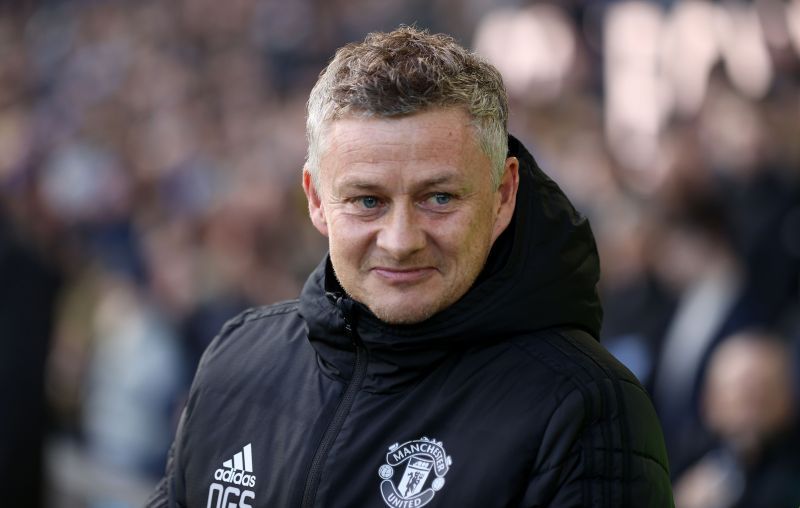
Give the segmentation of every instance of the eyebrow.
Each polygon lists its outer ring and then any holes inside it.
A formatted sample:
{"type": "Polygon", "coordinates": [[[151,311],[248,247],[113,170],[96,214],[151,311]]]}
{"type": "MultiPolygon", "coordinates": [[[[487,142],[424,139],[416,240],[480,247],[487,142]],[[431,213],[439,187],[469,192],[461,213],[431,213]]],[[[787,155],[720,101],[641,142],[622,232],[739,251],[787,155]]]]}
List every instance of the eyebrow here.
{"type": "Polygon", "coordinates": [[[435,176],[421,181],[417,185],[421,187],[428,187],[443,184],[449,183],[456,180],[456,175],[449,174],[435,176]]]}
{"type": "MultiPolygon", "coordinates": [[[[380,190],[382,186],[381,184],[367,180],[364,180],[359,177],[350,177],[343,180],[338,187],[341,188],[347,188],[368,191],[380,190]]],[[[429,178],[414,182],[412,188],[416,190],[453,182],[457,180],[457,175],[448,174],[434,176],[429,178]]]]}

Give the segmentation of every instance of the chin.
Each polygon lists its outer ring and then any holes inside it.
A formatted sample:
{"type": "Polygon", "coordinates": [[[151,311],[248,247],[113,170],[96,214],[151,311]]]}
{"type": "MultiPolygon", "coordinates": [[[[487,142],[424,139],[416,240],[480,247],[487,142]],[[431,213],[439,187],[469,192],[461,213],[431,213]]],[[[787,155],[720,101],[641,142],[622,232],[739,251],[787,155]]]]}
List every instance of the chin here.
{"type": "Polygon", "coordinates": [[[416,301],[414,307],[417,307],[412,309],[410,304],[404,304],[400,303],[392,305],[369,305],[370,310],[382,321],[391,325],[407,325],[419,323],[426,320],[435,314],[440,310],[438,306],[432,305],[426,305],[420,306],[420,302],[416,301]]]}

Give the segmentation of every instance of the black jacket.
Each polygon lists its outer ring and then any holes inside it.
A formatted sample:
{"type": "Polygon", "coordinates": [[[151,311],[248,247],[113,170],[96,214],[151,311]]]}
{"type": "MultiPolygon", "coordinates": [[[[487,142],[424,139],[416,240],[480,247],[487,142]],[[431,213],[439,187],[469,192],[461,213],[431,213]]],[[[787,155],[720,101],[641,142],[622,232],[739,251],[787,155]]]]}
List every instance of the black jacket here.
{"type": "Polygon", "coordinates": [[[660,426],[647,395],[635,378],[597,343],[602,311],[594,288],[600,273],[595,245],[587,220],[577,213],[555,184],[540,171],[530,154],[512,137],[509,151],[521,159],[520,184],[514,220],[494,245],[486,266],[471,290],[455,304],[421,324],[390,327],[344,295],[326,259],[309,278],[299,300],[246,312],[228,324],[207,350],[199,366],[164,479],[149,506],[229,507],[396,507],[673,506],[660,426]]]}

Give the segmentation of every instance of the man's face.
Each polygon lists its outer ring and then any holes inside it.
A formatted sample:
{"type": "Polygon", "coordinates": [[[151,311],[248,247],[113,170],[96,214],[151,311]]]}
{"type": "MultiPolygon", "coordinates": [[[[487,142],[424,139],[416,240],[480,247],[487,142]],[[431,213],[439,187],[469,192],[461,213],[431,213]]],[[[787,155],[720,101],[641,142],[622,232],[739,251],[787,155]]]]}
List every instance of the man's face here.
{"type": "Polygon", "coordinates": [[[490,162],[477,143],[469,116],[461,109],[435,109],[396,119],[348,117],[332,122],[325,133],[325,148],[320,161],[319,188],[315,188],[308,172],[304,172],[304,184],[313,224],[328,238],[332,265],[342,288],[354,299],[364,304],[384,322],[396,324],[420,322],[454,303],[469,289],[484,265],[492,244],[509,223],[513,212],[518,181],[518,161],[514,158],[507,159],[504,177],[499,188],[492,186],[490,162]]]}

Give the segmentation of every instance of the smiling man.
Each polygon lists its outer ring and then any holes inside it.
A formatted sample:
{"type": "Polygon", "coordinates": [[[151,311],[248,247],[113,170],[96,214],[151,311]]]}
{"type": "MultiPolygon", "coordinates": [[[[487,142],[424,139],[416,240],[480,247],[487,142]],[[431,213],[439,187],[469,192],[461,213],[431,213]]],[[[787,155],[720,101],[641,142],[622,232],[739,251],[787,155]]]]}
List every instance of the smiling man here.
{"type": "Polygon", "coordinates": [[[600,269],[590,227],[517,140],[507,135],[507,99],[498,71],[448,38],[404,27],[340,49],[313,89],[308,106],[308,159],[302,175],[312,223],[329,241],[329,253],[310,276],[298,300],[249,311],[230,321],[209,347],[197,371],[164,477],[148,506],[231,507],[411,507],[673,506],[661,430],[649,399],[634,377],[597,343],[602,311],[595,291],[600,269]]]}
{"type": "Polygon", "coordinates": [[[304,184],[314,225],[330,239],[330,258],[338,281],[352,299],[364,304],[382,321],[393,324],[409,324],[423,321],[449,306],[466,293],[484,266],[491,246],[511,220],[518,186],[518,160],[512,156],[504,160],[500,185],[494,184],[490,161],[477,144],[469,115],[463,108],[434,108],[399,118],[343,118],[333,123],[327,133],[327,148],[321,162],[321,174],[304,173],[304,184]]]}

